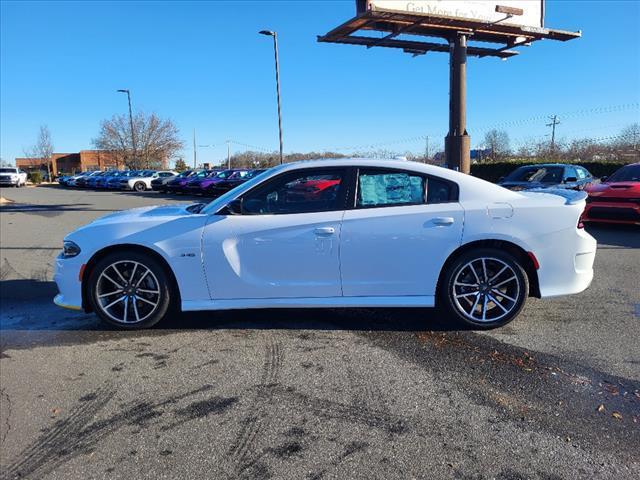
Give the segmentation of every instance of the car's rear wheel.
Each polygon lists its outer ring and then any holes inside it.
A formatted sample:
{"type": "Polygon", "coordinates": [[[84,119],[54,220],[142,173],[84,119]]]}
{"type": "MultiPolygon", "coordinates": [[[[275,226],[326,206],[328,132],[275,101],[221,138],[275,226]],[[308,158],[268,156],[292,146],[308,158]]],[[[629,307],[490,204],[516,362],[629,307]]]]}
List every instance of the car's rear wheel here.
{"type": "Polygon", "coordinates": [[[112,253],[100,260],[90,272],[88,288],[89,298],[94,311],[104,321],[121,328],[130,329],[149,328],[167,316],[174,297],[168,275],[161,264],[150,256],[137,252],[125,252],[112,253]]]}
{"type": "Polygon", "coordinates": [[[517,258],[506,252],[491,248],[482,248],[461,254],[448,267],[439,290],[440,302],[457,320],[468,326],[484,329],[499,327],[512,321],[521,311],[528,295],[529,287],[527,274],[517,258]]]}
{"type": "Polygon", "coordinates": [[[137,192],[141,192],[146,190],[146,186],[144,182],[136,182],[134,185],[134,190],[137,192]]]}

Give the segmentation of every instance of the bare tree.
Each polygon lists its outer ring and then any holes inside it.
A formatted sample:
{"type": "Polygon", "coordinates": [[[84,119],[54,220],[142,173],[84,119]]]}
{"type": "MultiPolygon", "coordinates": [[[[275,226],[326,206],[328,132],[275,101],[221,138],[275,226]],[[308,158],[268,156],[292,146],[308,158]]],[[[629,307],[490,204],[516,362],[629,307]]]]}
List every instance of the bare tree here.
{"type": "Polygon", "coordinates": [[[179,130],[171,120],[167,119],[163,120],[154,113],[147,115],[142,112],[138,112],[133,119],[136,148],[134,152],[128,115],[117,115],[101,122],[99,135],[93,142],[96,148],[114,152],[129,169],[154,168],[163,168],[184,146],[183,142],[179,137],[179,130]]]}
{"type": "Polygon", "coordinates": [[[24,149],[25,156],[31,160],[30,162],[33,167],[38,167],[45,165],[47,169],[48,179],[50,182],[52,178],[51,164],[54,146],[53,146],[49,129],[47,125],[41,125],[39,131],[36,143],[28,149],[24,149]]]}
{"type": "Polygon", "coordinates": [[[510,153],[510,143],[508,133],[505,131],[494,129],[486,132],[484,142],[486,148],[490,150],[491,160],[494,161],[498,160],[510,153]]]}

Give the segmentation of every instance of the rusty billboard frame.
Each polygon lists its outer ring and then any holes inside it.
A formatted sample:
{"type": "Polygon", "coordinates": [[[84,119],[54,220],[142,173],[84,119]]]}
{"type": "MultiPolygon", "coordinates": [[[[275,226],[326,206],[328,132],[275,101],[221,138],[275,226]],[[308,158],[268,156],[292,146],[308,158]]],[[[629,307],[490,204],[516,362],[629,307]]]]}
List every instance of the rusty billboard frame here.
{"type": "Polygon", "coordinates": [[[378,47],[400,49],[415,56],[423,55],[429,52],[442,52],[450,54],[450,80],[449,131],[445,139],[445,153],[448,167],[469,173],[470,167],[470,138],[466,129],[466,66],[467,56],[509,58],[519,54],[515,47],[531,45],[535,41],[549,39],[563,42],[581,37],[582,32],[522,26],[441,15],[394,10],[383,10],[372,7],[317,38],[318,42],[358,45],[369,48],[378,47]],[[445,42],[430,42],[414,39],[407,39],[405,36],[443,38],[445,42]],[[362,32],[382,32],[383,36],[362,35],[362,32]],[[466,45],[470,41],[492,45],[466,45]]]}

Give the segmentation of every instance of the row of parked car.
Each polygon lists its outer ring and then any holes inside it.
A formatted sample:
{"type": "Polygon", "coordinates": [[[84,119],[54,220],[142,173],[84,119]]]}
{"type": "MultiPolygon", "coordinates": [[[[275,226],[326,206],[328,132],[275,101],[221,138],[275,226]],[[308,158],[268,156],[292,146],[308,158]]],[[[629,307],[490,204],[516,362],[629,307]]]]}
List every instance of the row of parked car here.
{"type": "Polygon", "coordinates": [[[588,194],[585,211],[582,216],[582,222],[620,223],[640,225],[640,163],[625,165],[610,176],[597,179],[584,167],[568,164],[538,164],[519,167],[508,175],[500,179],[498,184],[512,190],[549,189],[564,189],[583,190],[588,194]]]}
{"type": "Polygon", "coordinates": [[[167,193],[185,193],[212,196],[218,196],[264,171],[259,169],[195,169],[182,172],[146,170],[134,171],[119,171],[115,170],[86,172],[71,176],[63,176],[59,178],[59,184],[66,187],[99,189],[128,190],[140,192],[148,190],[152,190],[167,193]]]}

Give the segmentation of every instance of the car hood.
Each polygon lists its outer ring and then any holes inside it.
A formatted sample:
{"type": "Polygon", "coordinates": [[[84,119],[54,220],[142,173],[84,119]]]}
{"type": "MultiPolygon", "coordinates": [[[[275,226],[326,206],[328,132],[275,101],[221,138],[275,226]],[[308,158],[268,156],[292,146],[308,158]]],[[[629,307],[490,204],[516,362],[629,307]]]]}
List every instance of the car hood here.
{"type": "Polygon", "coordinates": [[[193,213],[194,203],[188,204],[165,205],[136,208],[112,213],[99,218],[90,223],[79,228],[67,235],[64,239],[72,241],[80,245],[83,255],[90,257],[95,251],[108,246],[120,244],[134,244],[147,246],[153,248],[166,242],[171,238],[203,228],[209,215],[193,213]]]}
{"type": "Polygon", "coordinates": [[[192,215],[188,208],[195,204],[178,204],[176,205],[165,205],[145,207],[141,207],[112,213],[101,217],[88,224],[93,225],[103,223],[125,222],[142,221],[149,219],[156,219],[160,217],[174,218],[179,216],[192,215]]]}
{"type": "Polygon", "coordinates": [[[586,189],[590,197],[596,197],[603,196],[610,197],[620,197],[618,198],[635,197],[640,196],[640,182],[613,182],[611,183],[601,183],[592,185],[586,189]]]}

